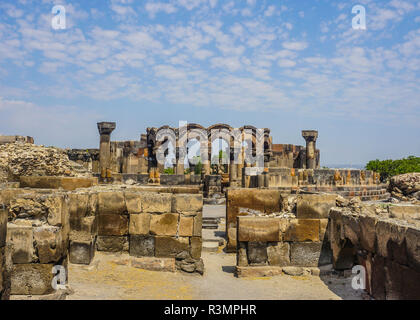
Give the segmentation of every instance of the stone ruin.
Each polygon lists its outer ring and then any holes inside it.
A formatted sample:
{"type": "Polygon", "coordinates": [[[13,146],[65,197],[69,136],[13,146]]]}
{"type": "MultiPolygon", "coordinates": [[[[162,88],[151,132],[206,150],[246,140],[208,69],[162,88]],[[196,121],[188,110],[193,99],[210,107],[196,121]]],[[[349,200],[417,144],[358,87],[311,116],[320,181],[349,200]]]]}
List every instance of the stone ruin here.
{"type": "Polygon", "coordinates": [[[67,270],[69,264],[91,265],[96,252],[126,252],[129,256],[128,263],[134,267],[148,270],[204,274],[205,266],[202,258],[203,240],[203,205],[215,194],[226,200],[225,232],[226,244],[224,251],[236,254],[236,277],[260,277],[284,274],[321,276],[326,274],[349,271],[357,264],[366,269],[366,291],[373,299],[420,299],[420,173],[393,178],[389,186],[381,182],[378,173],[363,170],[319,169],[319,152],[314,145],[319,134],[315,131],[303,131],[306,147],[272,144],[269,129],[265,129],[264,172],[254,171],[249,164],[228,164],[226,173],[212,174],[206,165],[200,175],[185,173],[182,165],[177,163],[175,175],[165,175],[154,159],[153,128],[149,128],[139,142],[113,143],[110,138],[115,123],[99,123],[100,150],[63,150],[38,146],[21,141],[0,145],[0,167],[5,173],[0,185],[0,299],[21,297],[60,298],[68,289],[55,290],[51,285],[54,275],[52,268],[58,265],[67,270]]]}

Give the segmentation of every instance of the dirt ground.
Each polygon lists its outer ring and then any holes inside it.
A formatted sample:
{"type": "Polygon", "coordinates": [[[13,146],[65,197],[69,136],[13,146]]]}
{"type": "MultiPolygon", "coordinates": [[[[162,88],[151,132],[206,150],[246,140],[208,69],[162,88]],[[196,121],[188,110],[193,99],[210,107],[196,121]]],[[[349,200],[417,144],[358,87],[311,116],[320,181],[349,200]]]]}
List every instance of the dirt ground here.
{"type": "Polygon", "coordinates": [[[236,259],[235,254],[227,254],[221,251],[216,253],[203,252],[202,257],[206,268],[204,276],[193,274],[149,271],[135,268],[123,263],[129,256],[125,253],[107,253],[97,252],[91,266],[69,265],[69,284],[75,293],[68,296],[67,300],[94,299],[109,299],[113,300],[124,299],[129,300],[192,299],[200,300],[205,299],[221,300],[232,299],[242,300],[247,299],[256,300],[260,299],[275,300],[313,300],[364,299],[364,293],[351,289],[351,278],[345,278],[333,275],[319,277],[313,276],[290,276],[284,275],[272,277],[256,278],[236,278],[233,273],[236,259]]]}

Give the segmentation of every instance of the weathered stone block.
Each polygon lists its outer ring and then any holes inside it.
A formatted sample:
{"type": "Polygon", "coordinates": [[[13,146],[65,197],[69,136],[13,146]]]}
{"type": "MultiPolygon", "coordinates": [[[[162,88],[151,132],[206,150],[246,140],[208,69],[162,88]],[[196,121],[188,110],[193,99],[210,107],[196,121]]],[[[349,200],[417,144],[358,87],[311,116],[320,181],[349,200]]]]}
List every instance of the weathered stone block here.
{"type": "Polygon", "coordinates": [[[7,227],[7,223],[8,213],[6,209],[2,209],[1,206],[2,206],[0,203],[0,247],[4,247],[6,243],[7,227]]]}
{"type": "Polygon", "coordinates": [[[319,237],[320,241],[328,241],[328,226],[329,220],[327,219],[320,219],[320,233],[319,237]]]}
{"type": "Polygon", "coordinates": [[[98,228],[98,220],[96,216],[91,216],[83,218],[82,217],[81,223],[81,227],[80,231],[85,232],[85,233],[94,235],[97,234],[98,228]]]}
{"type": "Polygon", "coordinates": [[[141,193],[137,192],[133,192],[127,191],[123,194],[125,194],[125,199],[128,213],[131,214],[138,214],[142,212],[141,201],[141,193]]]}
{"type": "Polygon", "coordinates": [[[246,242],[250,241],[255,242],[273,242],[280,241],[281,239],[279,220],[274,218],[252,217],[238,217],[238,240],[246,242]]]}
{"type": "Polygon", "coordinates": [[[336,206],[336,195],[332,194],[302,194],[297,197],[297,218],[302,219],[315,219],[328,218],[329,212],[331,208],[336,206]]]}
{"type": "Polygon", "coordinates": [[[128,251],[129,247],[128,237],[126,236],[99,236],[97,237],[96,246],[98,251],[113,252],[128,251]]]}
{"type": "Polygon", "coordinates": [[[186,214],[198,212],[201,212],[203,207],[203,196],[200,194],[174,194],[172,197],[172,212],[182,213],[186,214]]]}
{"type": "Polygon", "coordinates": [[[228,241],[226,247],[226,251],[229,252],[235,252],[237,243],[237,231],[236,227],[228,227],[227,230],[228,241]]]}
{"type": "Polygon", "coordinates": [[[238,243],[237,254],[237,266],[248,266],[247,247],[247,243],[245,242],[240,242],[238,243]]]}
{"type": "Polygon", "coordinates": [[[388,246],[390,241],[391,241],[399,245],[404,241],[406,232],[408,227],[401,225],[399,225],[390,221],[381,221],[383,220],[377,222],[375,230],[376,230],[377,246],[378,253],[383,257],[388,257],[388,246]]]}
{"type": "Polygon", "coordinates": [[[132,258],[131,262],[131,266],[135,268],[137,268],[154,271],[173,272],[177,271],[176,270],[175,263],[175,259],[173,258],[165,258],[159,257],[161,258],[151,257],[140,257],[136,258],[132,258]]]}
{"type": "Polygon", "coordinates": [[[270,277],[280,275],[282,274],[282,267],[272,266],[251,266],[245,267],[241,266],[237,266],[236,269],[236,274],[238,278],[247,277],[270,277]]]}
{"type": "Polygon", "coordinates": [[[155,239],[155,255],[158,257],[174,257],[178,254],[183,251],[189,251],[189,237],[181,237],[177,238],[173,237],[165,237],[157,236],[155,239]]]}
{"type": "Polygon", "coordinates": [[[8,223],[7,228],[7,243],[11,245],[12,259],[14,264],[22,264],[29,263],[36,260],[37,258],[35,254],[34,245],[33,230],[30,222],[28,220],[29,225],[19,225],[12,223],[8,223]]]}
{"type": "Polygon", "coordinates": [[[96,238],[87,234],[83,237],[78,237],[78,239],[70,240],[69,251],[69,257],[70,263],[76,264],[80,264],[89,265],[93,259],[95,252],[96,238]]]}
{"type": "Polygon", "coordinates": [[[150,233],[155,235],[168,236],[173,236],[177,235],[178,225],[179,214],[171,213],[167,213],[163,214],[155,214],[151,216],[150,227],[150,233]]]}
{"type": "Polygon", "coordinates": [[[179,228],[178,235],[181,236],[187,236],[189,237],[193,235],[193,228],[194,218],[192,217],[186,217],[181,215],[180,218],[179,224],[179,228]]]}
{"type": "Polygon", "coordinates": [[[201,237],[202,235],[202,212],[198,212],[196,216],[193,217],[194,221],[193,230],[193,236],[201,237]]]}
{"type": "Polygon", "coordinates": [[[151,215],[148,213],[144,213],[140,214],[130,214],[129,230],[129,234],[136,235],[148,235],[149,233],[150,227],[151,215]]]}
{"type": "Polygon", "coordinates": [[[85,193],[71,193],[68,195],[69,199],[69,217],[70,225],[72,230],[81,230],[82,219],[88,215],[89,194],[85,193]]]}
{"type": "Polygon", "coordinates": [[[247,249],[248,257],[248,261],[249,265],[264,265],[266,264],[268,260],[267,251],[267,243],[265,242],[248,242],[248,251],[247,249]]]}
{"type": "Polygon", "coordinates": [[[267,248],[267,253],[268,261],[269,265],[278,266],[289,266],[290,264],[290,247],[289,243],[277,242],[271,242],[273,243],[268,243],[267,248]]]}
{"type": "Polygon", "coordinates": [[[62,257],[66,255],[66,247],[62,237],[61,228],[52,226],[44,226],[40,227],[35,227],[33,230],[33,234],[35,242],[35,246],[40,263],[44,264],[57,262],[62,259],[62,257]]]}
{"type": "Polygon", "coordinates": [[[44,204],[47,208],[48,212],[48,216],[47,219],[49,224],[53,226],[63,226],[69,218],[69,216],[68,207],[66,212],[63,207],[65,199],[64,200],[65,195],[54,195],[52,196],[51,196],[45,200],[44,204]]]}
{"type": "Polygon", "coordinates": [[[111,214],[117,215],[121,215],[127,211],[125,203],[124,193],[121,191],[111,191],[107,192],[98,192],[98,207],[99,215],[105,215],[103,214],[113,215],[111,214]]]}
{"type": "Polygon", "coordinates": [[[284,235],[284,241],[299,242],[310,241],[315,242],[319,241],[320,225],[320,219],[291,219],[288,229],[284,235]]]}
{"type": "Polygon", "coordinates": [[[202,246],[202,238],[200,237],[192,237],[190,238],[191,244],[191,248],[190,253],[192,258],[195,259],[199,259],[201,258],[202,246]]]}
{"type": "Polygon", "coordinates": [[[155,254],[155,237],[151,236],[135,235],[130,235],[130,237],[129,252],[131,256],[141,257],[146,256],[154,256],[155,254]]]}
{"type": "Polygon", "coordinates": [[[376,249],[375,250],[376,244],[376,229],[375,231],[377,221],[375,218],[367,216],[360,216],[359,218],[360,232],[360,243],[361,247],[370,252],[375,253],[376,249]]]}
{"type": "Polygon", "coordinates": [[[100,214],[98,217],[98,235],[105,236],[122,236],[128,234],[128,217],[124,215],[108,214],[100,214]]]}
{"type": "Polygon", "coordinates": [[[11,273],[11,295],[42,295],[51,293],[55,290],[52,287],[52,280],[54,276],[52,272],[54,264],[14,264],[11,273]]]}
{"type": "Polygon", "coordinates": [[[393,218],[405,220],[412,219],[420,219],[420,205],[390,205],[389,208],[389,212],[391,217],[393,218]]]}
{"type": "Polygon", "coordinates": [[[152,193],[146,192],[148,193],[142,193],[142,201],[141,199],[142,212],[154,213],[158,213],[171,212],[171,208],[172,196],[171,194],[161,193],[152,193]]]}
{"type": "Polygon", "coordinates": [[[291,252],[291,265],[296,266],[317,267],[317,266],[331,263],[331,253],[327,250],[323,250],[323,244],[319,242],[307,242],[303,243],[292,243],[290,248],[291,252]]]}

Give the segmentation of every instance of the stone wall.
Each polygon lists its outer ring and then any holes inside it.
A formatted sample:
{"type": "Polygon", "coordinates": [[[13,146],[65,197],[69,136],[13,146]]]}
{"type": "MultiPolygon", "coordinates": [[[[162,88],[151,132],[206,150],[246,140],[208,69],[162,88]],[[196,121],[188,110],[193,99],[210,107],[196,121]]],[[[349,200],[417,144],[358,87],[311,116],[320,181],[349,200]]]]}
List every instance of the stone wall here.
{"type": "Polygon", "coordinates": [[[330,221],[329,236],[333,253],[333,259],[334,267],[340,270],[349,269],[356,265],[364,265],[366,272],[366,290],[374,299],[420,299],[420,206],[392,206],[384,205],[380,207],[358,207],[356,211],[348,208],[332,208],[330,214],[330,221]]]}
{"type": "Polygon", "coordinates": [[[7,224],[7,210],[0,204],[0,300],[5,300],[9,298],[10,290],[10,278],[9,273],[6,267],[6,246],[7,224]]]}

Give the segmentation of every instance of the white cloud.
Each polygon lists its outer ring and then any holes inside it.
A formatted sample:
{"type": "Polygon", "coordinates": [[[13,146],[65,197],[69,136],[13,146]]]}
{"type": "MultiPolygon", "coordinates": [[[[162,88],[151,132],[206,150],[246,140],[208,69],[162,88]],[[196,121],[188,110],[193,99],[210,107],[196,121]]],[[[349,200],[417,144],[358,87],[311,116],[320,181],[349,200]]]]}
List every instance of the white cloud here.
{"type": "Polygon", "coordinates": [[[285,49],[292,50],[300,51],[306,49],[308,46],[309,45],[305,42],[285,42],[282,44],[285,49]]]}

